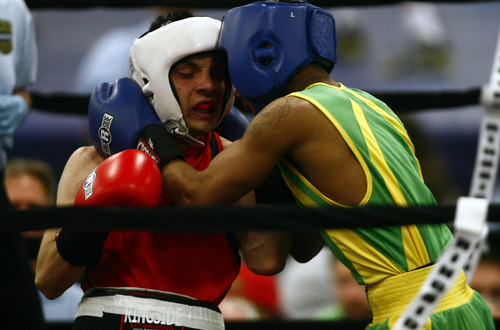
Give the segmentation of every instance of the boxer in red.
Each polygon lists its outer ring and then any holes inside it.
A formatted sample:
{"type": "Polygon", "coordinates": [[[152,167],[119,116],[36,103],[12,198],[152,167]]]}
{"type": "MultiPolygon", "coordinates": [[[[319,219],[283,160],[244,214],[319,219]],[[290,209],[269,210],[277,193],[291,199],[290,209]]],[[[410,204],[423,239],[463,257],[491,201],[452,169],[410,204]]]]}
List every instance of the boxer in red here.
{"type": "MultiPolygon", "coordinates": [[[[89,125],[94,146],[80,148],[70,157],[60,180],[57,201],[60,206],[74,205],[129,206],[149,207],[173,205],[169,193],[161,188],[161,176],[155,162],[164,161],[149,152],[147,139],[142,141],[141,151],[135,150],[137,137],[132,135],[128,140],[124,137],[137,127],[145,127],[144,122],[160,123],[180,142],[182,151],[176,156],[184,159],[195,168],[204,169],[215,155],[230,143],[213,131],[232,107],[233,89],[227,68],[225,53],[216,48],[221,22],[207,17],[187,17],[180,19],[175,14],[168,17],[161,17],[154,22],[149,32],[135,41],[130,53],[133,77],[119,79],[113,84],[104,83],[98,86],[92,95],[89,107],[89,125]],[[134,141],[132,145],[121,145],[122,152],[117,152],[111,141],[134,141]],[[124,115],[128,107],[141,110],[124,115]],[[167,123],[164,118],[175,118],[167,123]]],[[[36,284],[47,298],[56,298],[71,285],[83,277],[84,296],[78,307],[73,329],[137,329],[154,327],[160,329],[224,329],[224,322],[217,305],[223,298],[239,272],[241,254],[253,271],[262,274],[274,274],[282,269],[290,240],[289,234],[248,232],[242,233],[172,233],[144,231],[113,230],[109,232],[64,229],[46,230],[37,263],[36,284]]],[[[239,202],[249,204],[255,203],[252,192],[239,202]]]]}

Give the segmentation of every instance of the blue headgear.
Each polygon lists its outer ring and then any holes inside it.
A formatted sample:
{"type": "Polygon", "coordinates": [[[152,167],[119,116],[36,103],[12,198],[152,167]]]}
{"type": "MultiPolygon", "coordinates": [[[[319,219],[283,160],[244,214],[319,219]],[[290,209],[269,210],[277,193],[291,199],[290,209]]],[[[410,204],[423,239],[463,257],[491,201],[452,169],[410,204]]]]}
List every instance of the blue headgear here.
{"type": "Polygon", "coordinates": [[[322,64],[329,74],[336,63],[336,43],[335,22],[333,16],[325,10],[302,1],[287,3],[260,1],[232,9],[224,16],[219,41],[219,47],[227,51],[229,69],[233,83],[238,92],[247,98],[258,111],[275,99],[281,96],[284,87],[295,72],[313,62],[322,64]]]}

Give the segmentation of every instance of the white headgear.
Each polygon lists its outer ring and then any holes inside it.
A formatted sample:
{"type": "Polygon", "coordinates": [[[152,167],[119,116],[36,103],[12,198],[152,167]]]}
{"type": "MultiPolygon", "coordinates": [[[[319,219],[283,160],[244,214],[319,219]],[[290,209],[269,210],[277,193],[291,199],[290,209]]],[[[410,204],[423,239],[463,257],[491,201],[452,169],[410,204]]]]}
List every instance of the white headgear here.
{"type": "MultiPolygon", "coordinates": [[[[218,38],[221,25],[221,21],[207,17],[191,17],[172,22],[155,30],[136,40],[130,50],[130,63],[132,74],[132,79],[140,85],[143,93],[148,99],[160,119],[171,134],[186,138],[195,143],[202,143],[190,136],[182,114],[181,107],[175,96],[173,88],[170,83],[169,73],[172,66],[181,59],[194,54],[218,49],[218,38]]],[[[228,74],[223,111],[218,121],[232,109],[234,98],[234,90],[228,74]]]]}

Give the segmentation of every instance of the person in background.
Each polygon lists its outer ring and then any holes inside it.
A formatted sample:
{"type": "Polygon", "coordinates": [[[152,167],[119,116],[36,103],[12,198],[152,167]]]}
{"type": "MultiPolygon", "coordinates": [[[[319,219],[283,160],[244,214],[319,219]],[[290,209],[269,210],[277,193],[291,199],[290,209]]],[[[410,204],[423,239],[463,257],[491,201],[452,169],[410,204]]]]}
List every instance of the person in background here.
{"type": "Polygon", "coordinates": [[[255,274],[242,262],[238,276],[233,283],[226,296],[219,306],[226,321],[241,321],[250,320],[281,319],[281,313],[280,308],[281,302],[278,290],[278,280],[277,276],[264,276],[255,274]]]}
{"type": "Polygon", "coordinates": [[[297,262],[294,258],[290,256],[287,261],[285,269],[277,275],[278,279],[278,290],[280,301],[280,307],[282,318],[288,320],[297,320],[316,319],[316,315],[326,308],[335,304],[338,299],[333,293],[334,275],[331,270],[331,251],[325,246],[313,259],[306,263],[297,262]]]}
{"type": "Polygon", "coordinates": [[[488,248],[487,252],[483,254],[479,262],[470,282],[470,286],[482,295],[491,309],[492,315],[496,320],[500,320],[500,243],[497,241],[500,236],[500,231],[498,226],[492,227],[490,223],[490,232],[488,242],[488,248]]]}
{"type": "Polygon", "coordinates": [[[331,270],[333,274],[334,281],[333,288],[333,293],[338,302],[322,310],[316,315],[318,319],[325,320],[351,320],[364,321],[368,322],[370,318],[370,312],[364,287],[359,285],[351,274],[350,270],[336,258],[331,255],[331,270]]]}
{"type": "Polygon", "coordinates": [[[35,159],[19,158],[15,158],[8,161],[5,168],[4,181],[6,187],[7,195],[11,203],[15,208],[20,210],[32,208],[50,206],[55,204],[56,188],[57,184],[54,172],[50,165],[43,161],[35,159]]]}
{"type": "MultiPolygon", "coordinates": [[[[20,0],[0,0],[0,147],[0,208],[13,208],[7,197],[3,182],[4,168],[7,161],[7,151],[13,147],[14,141],[14,134],[28,114],[31,107],[31,98],[27,89],[36,79],[38,64],[38,56],[33,18],[24,1],[20,0]]],[[[3,264],[3,279],[0,285],[0,294],[4,298],[0,304],[2,315],[7,316],[12,320],[16,320],[16,326],[20,328],[33,329],[44,329],[44,322],[38,294],[33,282],[33,273],[25,247],[19,232],[3,231],[0,243],[0,259],[3,264]]]]}
{"type": "MultiPolygon", "coordinates": [[[[43,161],[35,159],[16,158],[8,161],[5,170],[5,175],[4,180],[7,196],[14,207],[19,210],[42,207],[55,206],[56,189],[57,183],[53,170],[49,164],[43,161]]],[[[39,292],[45,321],[50,323],[71,322],[74,320],[77,306],[83,294],[79,283],[75,283],[72,287],[67,290],[62,296],[54,300],[49,300],[39,292]]],[[[22,236],[26,246],[34,272],[36,268],[36,260],[44,230],[37,230],[22,232],[22,236]]]]}
{"type": "MultiPolygon", "coordinates": [[[[23,210],[32,208],[52,206],[55,205],[56,186],[57,184],[53,170],[49,164],[43,161],[35,159],[20,158],[16,158],[8,161],[5,168],[4,179],[4,183],[8,199],[13,206],[19,210],[23,210]]],[[[35,262],[41,238],[43,234],[44,230],[25,231],[21,233],[26,243],[32,262],[35,262]]]]}

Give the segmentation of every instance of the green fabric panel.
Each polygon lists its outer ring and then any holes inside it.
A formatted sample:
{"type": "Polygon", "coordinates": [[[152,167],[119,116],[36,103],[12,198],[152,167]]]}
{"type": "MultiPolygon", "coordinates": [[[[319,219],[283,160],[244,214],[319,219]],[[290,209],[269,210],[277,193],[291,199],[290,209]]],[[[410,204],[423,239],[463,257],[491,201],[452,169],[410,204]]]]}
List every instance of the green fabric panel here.
{"type": "MultiPolygon", "coordinates": [[[[386,183],[390,178],[383,178],[387,174],[393,176],[401,190],[394,193],[402,195],[408,205],[435,205],[435,200],[430,191],[421,179],[417,161],[410,146],[399,132],[406,133],[403,125],[394,113],[381,101],[362,91],[346,88],[339,89],[320,84],[306,90],[292,95],[300,94],[319,103],[338,123],[348,136],[343,136],[352,142],[368,166],[373,182],[373,190],[367,205],[394,205],[395,203],[386,183]],[[352,102],[358,105],[362,111],[368,126],[364,128],[373,135],[388,168],[383,172],[379,170],[371,157],[362,128],[356,117],[352,106],[352,102]],[[378,112],[363,101],[356,93],[368,99],[382,109],[383,113],[378,112]],[[388,121],[387,117],[391,118],[395,125],[388,121]]],[[[385,228],[353,229],[360,239],[360,244],[368,244],[380,252],[396,266],[404,271],[409,271],[400,227],[385,228]]],[[[418,225],[418,230],[428,251],[431,260],[435,260],[452,237],[447,227],[443,225],[418,225]]],[[[281,166],[283,173],[310,198],[320,205],[326,205],[325,201],[300,180],[296,175],[285,166],[281,166]]],[[[350,268],[359,283],[365,283],[351,263],[325,233],[324,238],[333,253],[350,268]]]]}

